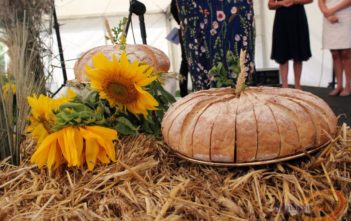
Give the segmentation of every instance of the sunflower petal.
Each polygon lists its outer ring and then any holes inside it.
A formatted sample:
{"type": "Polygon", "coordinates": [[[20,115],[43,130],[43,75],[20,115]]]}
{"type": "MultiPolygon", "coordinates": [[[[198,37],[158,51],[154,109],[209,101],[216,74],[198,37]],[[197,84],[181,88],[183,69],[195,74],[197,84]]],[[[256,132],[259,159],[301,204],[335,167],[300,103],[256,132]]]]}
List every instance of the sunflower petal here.
{"type": "Polygon", "coordinates": [[[88,170],[92,171],[94,169],[99,152],[99,146],[95,139],[86,139],[85,155],[86,161],[88,168],[88,170]]]}
{"type": "Polygon", "coordinates": [[[28,96],[27,99],[28,104],[32,107],[35,105],[33,105],[35,102],[36,98],[35,94],[34,96],[28,96]]]}
{"type": "Polygon", "coordinates": [[[92,81],[94,80],[99,82],[103,80],[103,73],[105,72],[99,69],[93,68],[90,69],[86,69],[85,72],[86,76],[87,75],[89,80],[92,81]]]}
{"type": "MultiPolygon", "coordinates": [[[[140,95],[140,101],[144,103],[144,105],[148,107],[148,109],[151,108],[154,108],[158,106],[159,104],[157,100],[148,92],[142,89],[141,87],[135,86],[135,88],[139,91],[140,95]]],[[[155,109],[151,109],[153,110],[155,109]]]]}
{"type": "Polygon", "coordinates": [[[57,145],[56,148],[56,155],[55,157],[56,161],[53,169],[57,169],[60,165],[64,163],[64,159],[62,154],[61,149],[58,144],[58,142],[55,144],[57,145]]]}
{"type": "Polygon", "coordinates": [[[145,64],[143,65],[142,65],[138,67],[138,72],[144,75],[142,76],[145,76],[145,74],[150,67],[150,66],[145,64]]]}
{"type": "Polygon", "coordinates": [[[132,113],[137,114],[142,113],[143,110],[138,107],[135,102],[134,103],[128,104],[127,107],[128,111],[130,111],[132,113]]]}
{"type": "Polygon", "coordinates": [[[100,162],[105,163],[105,164],[110,163],[110,159],[108,157],[106,152],[104,148],[100,147],[99,150],[98,156],[97,157],[100,162]]]}
{"type": "Polygon", "coordinates": [[[113,129],[108,128],[99,126],[86,126],[87,130],[89,130],[100,136],[105,138],[106,139],[110,141],[116,140],[117,138],[117,131],[113,129]]]}
{"type": "Polygon", "coordinates": [[[112,69],[112,62],[102,53],[100,52],[98,53],[92,57],[92,61],[95,68],[98,68],[102,70],[111,71],[112,69]]]}
{"type": "Polygon", "coordinates": [[[129,62],[127,55],[125,51],[124,50],[120,56],[120,64],[128,64],[129,62]]]}
{"type": "Polygon", "coordinates": [[[71,166],[79,166],[81,161],[80,160],[78,156],[78,150],[75,138],[75,134],[76,132],[74,128],[72,127],[69,127],[65,128],[65,134],[64,138],[65,146],[68,147],[70,152],[71,166]]]}
{"type": "Polygon", "coordinates": [[[66,129],[68,128],[65,128],[57,132],[61,134],[58,137],[58,142],[60,147],[63,154],[64,159],[67,161],[68,166],[71,166],[72,164],[71,152],[69,146],[69,142],[68,145],[65,138],[66,136],[66,129]]]}
{"type": "Polygon", "coordinates": [[[152,76],[154,77],[150,77],[142,79],[137,82],[136,83],[140,86],[145,86],[149,84],[158,78],[156,77],[158,76],[152,76]]]}
{"type": "MultiPolygon", "coordinates": [[[[102,146],[106,151],[106,152],[108,156],[111,160],[111,161],[116,162],[115,153],[115,148],[112,142],[108,142],[103,146],[102,146]]],[[[101,144],[101,140],[99,138],[98,140],[99,144],[101,144]]]]}
{"type": "Polygon", "coordinates": [[[46,137],[33,154],[31,158],[31,162],[37,164],[39,168],[40,168],[46,164],[51,146],[53,142],[56,142],[57,138],[57,133],[53,133],[46,137]]]}
{"type": "Polygon", "coordinates": [[[115,161],[115,149],[113,144],[111,140],[109,141],[106,140],[98,134],[94,133],[94,132],[87,129],[81,127],[80,129],[82,134],[85,139],[95,139],[102,148],[104,148],[107,154],[112,161],[115,161]]]}
{"type": "Polygon", "coordinates": [[[68,102],[72,100],[73,98],[77,96],[76,92],[75,92],[71,89],[69,88],[67,92],[67,94],[64,98],[66,99],[66,102],[68,102]]]}
{"type": "Polygon", "coordinates": [[[75,147],[77,151],[77,156],[78,162],[77,162],[78,164],[76,165],[81,166],[83,163],[83,137],[82,137],[78,128],[74,128],[75,133],[74,134],[75,147]]]}
{"type": "Polygon", "coordinates": [[[136,103],[135,101],[135,106],[138,111],[138,112],[135,113],[142,114],[145,118],[149,115],[148,114],[146,107],[144,106],[143,105],[142,101],[137,101],[136,103]]]}
{"type": "Polygon", "coordinates": [[[57,145],[57,141],[54,142],[53,141],[50,147],[50,150],[48,154],[48,158],[47,163],[48,169],[51,170],[52,166],[55,164],[56,158],[57,145]]]}

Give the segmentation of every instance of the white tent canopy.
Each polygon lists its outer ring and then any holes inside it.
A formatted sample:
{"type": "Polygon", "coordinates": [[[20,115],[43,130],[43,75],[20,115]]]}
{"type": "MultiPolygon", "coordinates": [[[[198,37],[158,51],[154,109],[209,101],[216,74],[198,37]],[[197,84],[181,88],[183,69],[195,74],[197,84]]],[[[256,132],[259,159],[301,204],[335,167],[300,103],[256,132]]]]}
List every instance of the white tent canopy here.
{"type": "MultiPolygon", "coordinates": [[[[111,43],[106,41],[103,19],[105,16],[109,21],[111,26],[117,26],[122,17],[127,17],[129,13],[129,0],[56,0],[56,7],[60,28],[62,41],[68,74],[68,79],[74,79],[73,68],[74,63],[81,53],[94,47],[111,43]]],[[[321,49],[322,16],[318,8],[317,1],[312,2],[314,3],[305,6],[309,22],[311,47],[313,56],[310,60],[304,63],[301,85],[319,86],[326,87],[331,80],[332,67],[331,64],[331,57],[329,52],[321,49]]],[[[179,68],[180,58],[180,47],[167,41],[165,38],[168,33],[173,27],[177,26],[169,12],[169,8],[170,0],[139,0],[146,5],[147,11],[145,17],[148,44],[158,48],[165,52],[169,56],[172,65],[171,70],[177,72],[179,68]]],[[[277,68],[278,66],[274,61],[270,60],[271,38],[274,15],[274,11],[268,10],[267,3],[269,1],[254,0],[256,25],[256,68],[277,68]]],[[[133,28],[136,42],[141,43],[138,17],[133,14],[133,28]]],[[[61,71],[57,69],[54,74],[58,87],[62,82],[61,71]]],[[[128,35],[127,43],[134,44],[131,30],[128,35]]],[[[293,70],[291,69],[289,75],[289,83],[293,83],[293,70]]]]}
{"type": "MultiPolygon", "coordinates": [[[[57,0],[56,5],[57,13],[61,19],[83,18],[90,17],[110,16],[123,15],[128,15],[129,7],[129,0],[57,0]]],[[[147,9],[147,14],[165,13],[169,4],[170,4],[170,0],[145,0],[143,1],[139,1],[144,3],[147,9]]]]}

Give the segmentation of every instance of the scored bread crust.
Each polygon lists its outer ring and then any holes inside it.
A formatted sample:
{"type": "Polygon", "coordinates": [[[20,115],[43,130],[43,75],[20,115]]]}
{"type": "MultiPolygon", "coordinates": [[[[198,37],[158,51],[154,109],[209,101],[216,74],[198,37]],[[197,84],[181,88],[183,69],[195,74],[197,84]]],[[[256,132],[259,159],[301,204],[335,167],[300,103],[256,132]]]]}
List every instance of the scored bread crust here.
{"type": "MultiPolygon", "coordinates": [[[[137,44],[135,45],[126,45],[126,51],[128,59],[132,62],[137,60],[143,63],[149,64],[151,66],[158,72],[168,72],[170,67],[170,63],[169,59],[165,53],[158,49],[148,45],[137,44]]],[[[99,46],[91,49],[82,54],[76,62],[74,66],[74,73],[77,81],[82,83],[89,81],[89,80],[85,73],[85,69],[87,65],[92,67],[92,57],[98,53],[102,53],[108,58],[112,61],[112,54],[119,58],[122,52],[119,45],[105,45],[103,46],[99,46]]]]}
{"type": "Polygon", "coordinates": [[[235,144],[236,144],[235,150],[236,162],[247,162],[256,160],[258,136],[257,131],[257,124],[255,115],[253,105],[245,96],[241,96],[239,99],[237,112],[236,119],[236,140],[235,144]]]}
{"type": "Polygon", "coordinates": [[[319,146],[328,142],[331,137],[335,136],[337,128],[337,118],[328,105],[320,98],[308,92],[292,89],[265,87],[248,87],[237,98],[233,89],[225,88],[205,90],[192,93],[173,104],[166,113],[162,123],[162,133],[165,141],[172,149],[189,158],[206,162],[242,163],[249,162],[272,160],[291,156],[319,146]]]}

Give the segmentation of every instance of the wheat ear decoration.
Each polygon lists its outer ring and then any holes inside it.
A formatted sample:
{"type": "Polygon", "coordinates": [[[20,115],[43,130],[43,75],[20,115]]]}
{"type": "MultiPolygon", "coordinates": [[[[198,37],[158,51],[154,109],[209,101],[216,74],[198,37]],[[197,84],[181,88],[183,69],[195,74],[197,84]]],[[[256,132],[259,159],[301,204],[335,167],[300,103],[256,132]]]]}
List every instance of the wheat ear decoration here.
{"type": "Polygon", "coordinates": [[[114,38],[112,33],[111,30],[108,20],[105,18],[104,19],[104,25],[106,30],[107,36],[113,45],[114,44],[115,44],[114,38]]]}
{"type": "Polygon", "coordinates": [[[242,90],[244,89],[245,85],[246,78],[247,76],[245,64],[246,50],[241,49],[240,54],[240,68],[241,70],[237,80],[236,85],[235,91],[236,97],[239,97],[242,90]]]}

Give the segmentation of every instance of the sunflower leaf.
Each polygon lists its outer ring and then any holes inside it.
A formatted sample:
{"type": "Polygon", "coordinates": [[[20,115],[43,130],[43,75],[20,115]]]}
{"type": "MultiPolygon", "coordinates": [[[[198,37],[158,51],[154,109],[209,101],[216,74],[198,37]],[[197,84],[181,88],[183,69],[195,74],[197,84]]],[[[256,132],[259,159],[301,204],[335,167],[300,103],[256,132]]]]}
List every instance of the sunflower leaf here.
{"type": "Polygon", "coordinates": [[[176,101],[173,95],[166,91],[162,86],[159,81],[155,81],[155,85],[156,85],[158,92],[159,90],[161,94],[161,98],[162,97],[166,98],[169,104],[174,102],[176,101]]]}
{"type": "Polygon", "coordinates": [[[119,117],[116,119],[117,125],[116,123],[115,129],[120,133],[124,135],[134,135],[138,134],[138,128],[133,125],[126,117],[119,117]]]}

